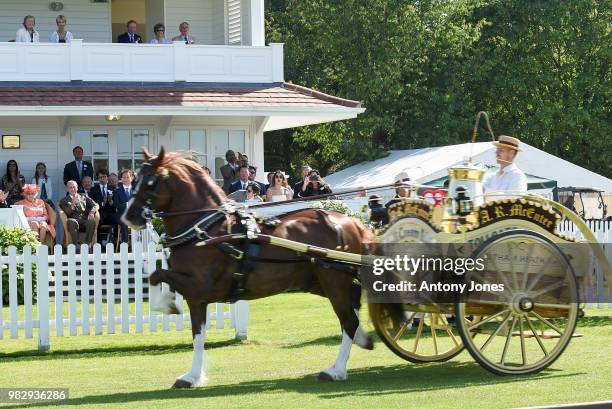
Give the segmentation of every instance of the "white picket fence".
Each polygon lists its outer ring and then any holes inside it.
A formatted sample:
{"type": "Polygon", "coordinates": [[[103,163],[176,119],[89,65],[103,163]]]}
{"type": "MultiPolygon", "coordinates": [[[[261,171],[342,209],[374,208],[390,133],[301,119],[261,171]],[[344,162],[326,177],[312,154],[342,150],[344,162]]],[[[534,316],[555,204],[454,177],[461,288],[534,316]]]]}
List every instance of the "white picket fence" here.
{"type": "MultiPolygon", "coordinates": [[[[601,309],[606,308],[606,301],[609,309],[612,307],[612,283],[608,282],[599,264],[595,263],[593,267],[593,271],[586,272],[589,279],[587,283],[591,285],[585,285],[584,292],[588,309],[596,308],[601,309]]],[[[604,252],[609,263],[612,263],[612,221],[590,220],[586,222],[589,228],[594,234],[598,242],[602,244],[604,252]]],[[[578,230],[575,224],[569,220],[565,219],[558,226],[558,231],[566,235],[574,237],[579,240],[584,240],[583,236],[578,230]]]]}
{"type": "MultiPolygon", "coordinates": [[[[0,341],[4,336],[4,332],[9,330],[11,339],[33,338],[35,328],[38,334],[38,346],[40,350],[49,350],[52,332],[56,337],[98,334],[130,333],[130,326],[134,327],[136,333],[143,333],[146,324],[150,332],[169,331],[171,326],[180,331],[185,329],[185,320],[190,325],[190,314],[174,315],[161,314],[147,308],[148,292],[148,277],[155,269],[158,262],[167,269],[166,260],[153,244],[144,249],[141,242],[133,242],[133,252],[129,252],[127,243],[121,244],[119,253],[113,253],[113,244],[107,244],[105,254],[98,243],[91,249],[82,244],[79,255],[73,245],[68,246],[67,253],[62,255],[61,245],[55,246],[53,255],[48,255],[48,247],[39,245],[34,255],[31,247],[26,246],[20,255],[14,246],[8,247],[8,255],[0,257],[0,294],[2,294],[2,276],[8,274],[9,298],[7,318],[4,313],[3,299],[0,295],[0,341]],[[23,306],[18,306],[18,266],[23,268],[24,287],[23,292],[23,306]],[[133,303],[134,312],[130,315],[130,299],[133,303]],[[117,305],[120,310],[119,315],[114,311],[117,305]],[[32,289],[33,278],[37,289],[32,289]]],[[[215,321],[215,328],[224,329],[226,319],[234,330],[237,339],[246,339],[249,316],[249,304],[245,301],[240,301],[227,307],[222,303],[208,305],[207,329],[215,321]]],[[[183,298],[177,293],[177,303],[183,305],[183,298]]],[[[167,284],[162,284],[162,291],[169,291],[167,284]]]]}

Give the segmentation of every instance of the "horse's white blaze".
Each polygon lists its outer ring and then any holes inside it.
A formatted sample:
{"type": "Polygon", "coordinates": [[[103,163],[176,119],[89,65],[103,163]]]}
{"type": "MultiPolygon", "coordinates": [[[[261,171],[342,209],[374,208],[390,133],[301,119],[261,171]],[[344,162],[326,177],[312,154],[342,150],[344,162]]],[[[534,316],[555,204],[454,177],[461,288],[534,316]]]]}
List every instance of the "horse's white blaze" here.
{"type": "Polygon", "coordinates": [[[353,341],[343,329],[343,334],[341,346],[336,360],[333,366],[324,370],[324,372],[331,376],[333,380],[347,380],[347,371],[346,369],[353,341]]]}
{"type": "Polygon", "coordinates": [[[193,340],[193,345],[194,349],[192,359],[192,366],[190,371],[177,378],[181,380],[190,383],[192,388],[206,385],[208,383],[208,379],[205,373],[205,326],[201,326],[201,333],[196,335],[193,340]]]}

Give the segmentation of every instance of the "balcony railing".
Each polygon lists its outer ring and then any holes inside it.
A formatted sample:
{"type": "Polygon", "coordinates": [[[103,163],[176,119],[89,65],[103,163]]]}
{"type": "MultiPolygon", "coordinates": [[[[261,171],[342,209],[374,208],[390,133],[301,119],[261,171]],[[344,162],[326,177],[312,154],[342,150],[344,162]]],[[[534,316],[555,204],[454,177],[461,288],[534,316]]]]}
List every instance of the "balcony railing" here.
{"type": "Polygon", "coordinates": [[[104,81],[135,82],[173,82],[178,81],[197,82],[246,83],[267,83],[282,82],[284,78],[283,57],[283,44],[272,44],[260,47],[248,46],[190,45],[179,42],[165,45],[149,44],[119,44],[85,43],[81,40],[74,40],[67,44],[31,43],[0,43],[0,81],[104,81]]]}

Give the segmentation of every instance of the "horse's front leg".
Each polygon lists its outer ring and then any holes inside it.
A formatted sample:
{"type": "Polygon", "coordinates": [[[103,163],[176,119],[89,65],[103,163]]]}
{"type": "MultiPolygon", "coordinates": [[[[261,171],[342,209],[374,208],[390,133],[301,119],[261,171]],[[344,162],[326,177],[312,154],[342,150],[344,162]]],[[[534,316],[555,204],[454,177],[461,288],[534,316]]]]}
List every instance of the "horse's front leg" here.
{"type": "Polygon", "coordinates": [[[204,349],[205,343],[205,331],[207,304],[197,303],[192,303],[188,302],[190,312],[194,352],[193,350],[192,365],[190,371],[178,377],[172,388],[192,388],[206,385],[208,381],[205,370],[205,353],[204,349]]]}
{"type": "Polygon", "coordinates": [[[172,275],[170,271],[163,269],[158,269],[149,276],[149,299],[150,307],[152,310],[167,314],[182,314],[182,306],[177,305],[175,292],[171,291],[162,292],[161,283],[164,282],[168,283],[171,287],[176,288],[172,284],[172,275]]]}

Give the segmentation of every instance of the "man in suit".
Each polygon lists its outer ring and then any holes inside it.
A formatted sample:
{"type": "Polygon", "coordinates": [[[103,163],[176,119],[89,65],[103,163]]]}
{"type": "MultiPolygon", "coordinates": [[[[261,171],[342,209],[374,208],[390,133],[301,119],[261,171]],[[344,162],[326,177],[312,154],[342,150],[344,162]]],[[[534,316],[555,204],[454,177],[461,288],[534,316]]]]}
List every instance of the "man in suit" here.
{"type": "Polygon", "coordinates": [[[230,194],[239,190],[246,190],[249,182],[249,170],[248,166],[244,165],[240,167],[239,176],[239,180],[231,184],[229,191],[230,194]]]}
{"type": "Polygon", "coordinates": [[[250,165],[248,166],[249,170],[249,180],[255,183],[259,186],[259,190],[258,194],[262,195],[263,197],[266,193],[267,187],[262,183],[255,180],[256,177],[257,167],[253,166],[254,165],[250,165]]]}
{"type": "Polygon", "coordinates": [[[113,203],[116,210],[115,219],[116,224],[121,226],[121,242],[128,242],[128,227],[121,221],[121,217],[125,211],[128,203],[134,194],[132,185],[134,178],[134,174],[132,170],[128,169],[124,169],[119,174],[121,182],[117,188],[113,193],[113,203]]]}
{"type": "Polygon", "coordinates": [[[142,44],[142,38],[136,32],[137,28],[137,24],[135,20],[130,20],[127,24],[127,32],[118,36],[117,43],[137,43],[142,44]]]}
{"type": "Polygon", "coordinates": [[[93,241],[93,235],[96,227],[95,216],[99,206],[90,198],[83,194],[78,193],[78,186],[75,180],[69,180],[66,185],[68,194],[60,200],[59,205],[68,218],[67,223],[68,230],[72,238],[72,241],[76,246],[79,242],[79,231],[84,226],[86,233],[86,243],[91,245],[93,241]]]}
{"type": "Polygon", "coordinates": [[[309,165],[306,164],[302,166],[302,173],[303,179],[293,185],[293,198],[296,199],[300,196],[297,195],[302,191],[303,185],[304,183],[308,183],[307,179],[308,175],[312,169],[309,165]]]}
{"type": "Polygon", "coordinates": [[[235,182],[238,177],[239,166],[238,166],[236,154],[233,150],[228,150],[225,155],[227,163],[226,165],[219,167],[223,178],[223,190],[226,194],[230,193],[229,189],[230,189],[231,184],[235,182]]]}
{"type": "Polygon", "coordinates": [[[88,196],[90,197],[93,187],[93,182],[92,178],[88,176],[84,176],[82,180],[83,190],[82,194],[83,193],[88,196]]]}
{"type": "Polygon", "coordinates": [[[189,35],[189,23],[185,22],[182,22],[179,26],[180,35],[176,36],[172,38],[172,41],[181,41],[185,43],[186,44],[193,44],[195,43],[195,39],[194,37],[189,35]]]}
{"type": "Polygon", "coordinates": [[[86,175],[93,179],[93,167],[91,163],[83,160],[83,149],[80,145],[73,148],[73,155],[75,160],[66,164],[64,168],[63,177],[64,184],[67,185],[68,181],[72,180],[76,182],[78,187],[78,191],[82,193],[83,191],[82,180],[86,175]]]}
{"type": "Polygon", "coordinates": [[[108,183],[108,171],[105,169],[101,169],[96,172],[96,177],[99,183],[93,187],[90,193],[90,197],[98,204],[100,213],[100,225],[112,226],[112,232],[111,236],[115,237],[116,224],[115,209],[114,204],[112,199],[114,190],[108,183]]]}

